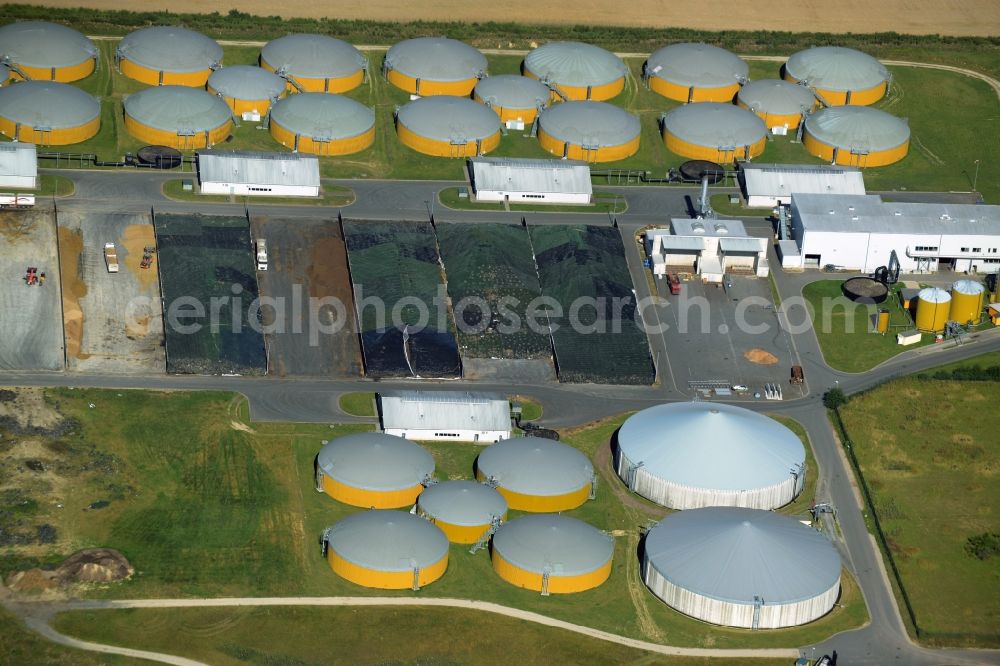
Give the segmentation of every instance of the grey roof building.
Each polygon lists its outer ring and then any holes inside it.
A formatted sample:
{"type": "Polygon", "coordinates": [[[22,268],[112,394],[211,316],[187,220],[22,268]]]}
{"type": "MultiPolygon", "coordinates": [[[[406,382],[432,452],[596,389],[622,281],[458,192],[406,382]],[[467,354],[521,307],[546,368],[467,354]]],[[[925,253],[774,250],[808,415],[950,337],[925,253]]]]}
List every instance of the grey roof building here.
{"type": "Polygon", "coordinates": [[[469,160],[472,184],[478,198],[482,200],[501,200],[505,197],[511,200],[525,200],[529,198],[564,201],[568,203],[589,203],[593,193],[590,166],[582,161],[508,158],[474,158],[469,160]]]}
{"type": "Polygon", "coordinates": [[[378,401],[381,425],[387,434],[419,440],[433,440],[493,442],[510,437],[511,423],[509,402],[505,396],[493,393],[453,391],[394,391],[380,393],[378,401]]]}
{"type": "Polygon", "coordinates": [[[862,195],[866,194],[863,175],[859,168],[831,165],[805,165],[783,164],[740,163],[739,179],[750,207],[771,207],[779,204],[790,204],[792,194],[833,194],[862,195]]]}
{"type": "Polygon", "coordinates": [[[239,187],[239,193],[251,194],[257,192],[274,195],[307,196],[318,196],[320,180],[318,160],[315,155],[265,152],[245,152],[210,150],[204,150],[197,153],[198,173],[202,193],[228,193],[230,188],[239,187]]]}
{"type": "Polygon", "coordinates": [[[0,186],[30,189],[36,188],[38,175],[36,146],[30,143],[16,142],[2,142],[0,146],[0,186]]]}
{"type": "Polygon", "coordinates": [[[643,551],[643,579],[654,594],[682,613],[715,624],[748,628],[776,628],[805,624],[825,615],[833,606],[839,595],[842,564],[838,552],[823,534],[789,517],[767,511],[727,507],[711,507],[671,514],[647,533],[643,551]]]}

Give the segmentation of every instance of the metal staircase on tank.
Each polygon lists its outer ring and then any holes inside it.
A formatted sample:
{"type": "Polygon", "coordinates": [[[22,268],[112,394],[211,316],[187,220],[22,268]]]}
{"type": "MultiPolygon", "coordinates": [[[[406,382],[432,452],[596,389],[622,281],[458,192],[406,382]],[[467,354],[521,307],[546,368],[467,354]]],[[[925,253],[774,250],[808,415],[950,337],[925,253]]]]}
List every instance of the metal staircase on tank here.
{"type": "Polygon", "coordinates": [[[329,541],[330,535],[332,531],[332,527],[326,527],[323,532],[320,540],[321,544],[321,553],[322,557],[326,558],[329,548],[329,541]]]}
{"type": "Polygon", "coordinates": [[[414,591],[418,591],[420,588],[419,580],[421,568],[420,567],[411,562],[412,568],[412,582],[411,589],[414,591]]]}
{"type": "Polygon", "coordinates": [[[588,496],[588,500],[593,500],[596,498],[598,483],[598,477],[595,472],[591,479],[590,490],[588,496]]]}
{"type": "Polygon", "coordinates": [[[502,524],[502,519],[498,516],[493,516],[489,527],[477,541],[470,548],[469,552],[474,555],[481,549],[485,547],[502,524]]]}

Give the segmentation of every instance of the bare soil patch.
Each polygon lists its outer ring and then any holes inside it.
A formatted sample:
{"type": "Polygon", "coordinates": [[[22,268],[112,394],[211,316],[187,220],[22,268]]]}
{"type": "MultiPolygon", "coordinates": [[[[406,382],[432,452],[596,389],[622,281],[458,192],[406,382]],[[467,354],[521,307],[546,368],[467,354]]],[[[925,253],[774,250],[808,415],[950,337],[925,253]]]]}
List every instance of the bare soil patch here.
{"type": "Polygon", "coordinates": [[[156,258],[155,252],[152,265],[147,269],[141,269],[140,267],[145,247],[155,247],[155,237],[152,225],[146,224],[135,224],[127,226],[121,237],[121,243],[127,251],[124,263],[125,267],[137,276],[141,290],[145,294],[156,294],[157,277],[156,258]]]}
{"type": "Polygon", "coordinates": [[[19,388],[12,391],[4,390],[4,399],[0,400],[0,420],[8,419],[15,424],[21,431],[36,430],[52,431],[63,423],[63,416],[54,408],[45,401],[43,390],[39,388],[19,388]]]}
{"type": "Polygon", "coordinates": [[[744,353],[743,356],[749,362],[760,365],[774,365],[779,362],[778,358],[773,354],[762,349],[755,348],[744,353]]]}
{"type": "Polygon", "coordinates": [[[84,323],[84,314],[79,300],[88,294],[87,284],[82,280],[79,269],[83,245],[82,234],[77,230],[60,227],[58,231],[59,235],[62,285],[64,327],[67,355],[80,359],[88,358],[89,354],[81,353],[84,323]]]}

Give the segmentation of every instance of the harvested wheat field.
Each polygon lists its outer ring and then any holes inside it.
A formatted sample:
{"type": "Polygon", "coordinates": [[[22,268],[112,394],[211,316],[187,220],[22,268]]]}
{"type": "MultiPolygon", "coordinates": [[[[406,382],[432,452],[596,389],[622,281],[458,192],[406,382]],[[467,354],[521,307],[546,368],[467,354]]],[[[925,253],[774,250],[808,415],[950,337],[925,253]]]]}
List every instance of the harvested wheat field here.
{"type": "MultiPolygon", "coordinates": [[[[716,30],[772,30],[847,33],[895,32],[909,34],[994,35],[1000,32],[1000,16],[994,0],[886,0],[877,3],[860,0],[843,0],[835,4],[824,0],[802,0],[796,3],[729,3],[722,12],[721,6],[689,0],[667,3],[656,0],[634,0],[624,13],[619,5],[597,0],[585,0],[539,3],[526,0],[512,0],[504,4],[475,0],[417,0],[407,3],[384,0],[349,0],[335,4],[290,0],[279,5],[259,0],[208,2],[197,0],[178,0],[170,4],[170,11],[200,13],[219,12],[224,14],[233,9],[252,14],[267,16],[277,13],[284,17],[363,19],[383,21],[486,21],[563,24],[669,27],[716,30]]],[[[88,7],[100,9],[133,9],[136,5],[120,0],[49,0],[44,4],[56,7],[88,7]]]]}

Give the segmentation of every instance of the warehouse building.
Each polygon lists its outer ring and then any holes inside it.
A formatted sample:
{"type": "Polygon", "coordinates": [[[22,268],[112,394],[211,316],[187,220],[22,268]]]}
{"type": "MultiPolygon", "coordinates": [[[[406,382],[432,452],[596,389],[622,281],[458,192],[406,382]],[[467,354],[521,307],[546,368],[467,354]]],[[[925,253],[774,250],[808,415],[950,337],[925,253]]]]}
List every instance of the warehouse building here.
{"type": "Polygon", "coordinates": [[[418,589],[439,579],[447,570],[449,551],[449,541],[438,527],[415,515],[399,511],[374,510],[352,514],[326,529],[321,538],[324,555],[334,572],[350,582],[366,587],[384,589],[418,589]]]}
{"type": "Polygon", "coordinates": [[[515,586],[539,592],[543,595],[579,592],[597,587],[606,581],[610,575],[614,550],[614,538],[577,519],[555,514],[544,514],[522,517],[504,524],[493,537],[492,562],[494,570],[502,579],[515,586]]]}
{"type": "Polygon", "coordinates": [[[614,98],[623,90],[628,69],[618,56],[594,45],[578,42],[549,42],[534,49],[526,56],[523,65],[523,75],[542,81],[553,90],[553,94],[566,100],[583,100],[604,101],[614,98]]]}
{"type": "Polygon", "coordinates": [[[200,33],[177,26],[155,26],[135,31],[125,36],[118,45],[116,53],[116,64],[123,75],[148,85],[173,85],[200,88],[205,86],[211,73],[222,66],[223,50],[215,41],[200,33]]]}
{"type": "Polygon", "coordinates": [[[781,134],[798,127],[805,116],[813,111],[819,103],[814,92],[805,86],[775,79],[749,82],[740,89],[737,95],[737,102],[740,107],[747,109],[760,116],[772,133],[781,134]]]}
{"type": "Polygon", "coordinates": [[[79,32],[63,25],[41,21],[23,21],[0,26],[0,61],[12,71],[16,78],[31,80],[70,82],[85,78],[96,69],[98,50],[91,40],[79,32]]]}
{"type": "Polygon", "coordinates": [[[551,99],[551,90],[538,80],[518,75],[499,75],[484,78],[477,83],[474,90],[474,99],[494,110],[499,116],[502,123],[508,128],[521,130],[532,124],[540,111],[548,106],[551,99]]]}
{"type": "Polygon", "coordinates": [[[142,90],[126,97],[124,103],[125,127],[132,136],[153,145],[162,145],[180,149],[207,148],[224,141],[230,135],[233,123],[231,110],[222,99],[203,90],[177,85],[166,85],[142,90]]]}
{"type": "Polygon", "coordinates": [[[375,141],[375,114],[373,109],[342,95],[323,93],[299,93],[280,100],[272,107],[269,118],[270,133],[277,142],[295,151],[327,156],[353,154],[369,148],[375,141]]]}
{"type": "Polygon", "coordinates": [[[450,542],[464,544],[475,544],[504,521],[507,516],[507,503],[503,496],[494,488],[474,481],[462,480],[455,480],[431,485],[421,493],[417,501],[417,514],[435,524],[443,531],[450,542]]]}
{"type": "Polygon", "coordinates": [[[749,79],[749,69],[747,64],[734,54],[722,48],[702,43],[678,43],[661,48],[651,54],[644,65],[643,76],[650,88],[664,97],[681,102],[731,102],[743,83],[749,79]]]}
{"type": "Polygon", "coordinates": [[[479,480],[494,485],[507,501],[511,509],[537,513],[569,510],[579,506],[592,497],[596,487],[596,478],[592,464],[585,455],[573,447],[551,440],[533,437],[520,437],[501,441],[485,449],[477,458],[476,475],[479,480]]]}
{"type": "Polygon", "coordinates": [[[213,194],[247,196],[318,197],[320,190],[320,179],[318,159],[311,155],[264,152],[234,152],[205,150],[197,154],[198,175],[201,194],[213,194]]]}
{"type": "Polygon", "coordinates": [[[860,106],[843,106],[822,109],[808,116],[805,121],[802,144],[810,154],[836,164],[864,167],[884,166],[901,160],[908,152],[910,133],[908,122],[878,109],[860,106]]]}
{"type": "Polygon", "coordinates": [[[35,189],[38,185],[37,152],[35,144],[16,142],[2,142],[0,146],[0,187],[26,189],[35,189]]]}
{"type": "Polygon", "coordinates": [[[471,183],[477,201],[550,203],[555,204],[591,204],[593,192],[589,165],[581,161],[507,158],[474,158],[469,161],[471,183]]]}
{"type": "Polygon", "coordinates": [[[776,421],[746,409],[723,404],[689,402],[664,404],[642,410],[628,418],[619,430],[617,446],[614,452],[616,472],[630,489],[653,502],[674,509],[690,509],[711,506],[733,506],[772,510],[790,502],[803,490],[805,479],[805,449],[797,435],[776,421]]]}
{"type": "Polygon", "coordinates": [[[499,117],[492,110],[468,98],[445,96],[438,96],[418,99],[407,104],[396,111],[396,126],[398,137],[403,144],[417,151],[431,156],[448,157],[472,157],[485,154],[493,150],[499,145],[501,134],[499,117]]]}
{"type": "Polygon", "coordinates": [[[676,108],[661,116],[663,137],[668,150],[683,157],[713,161],[723,165],[730,164],[736,160],[749,160],[761,154],[766,146],[768,130],[762,119],[753,112],[728,104],[707,102],[698,104],[689,104],[676,108]]]}
{"type": "Polygon", "coordinates": [[[273,103],[285,95],[286,89],[286,82],[276,75],[259,67],[241,65],[218,69],[211,74],[207,83],[207,91],[218,96],[224,100],[235,115],[241,117],[245,120],[259,121],[261,117],[265,116],[273,103]]]}
{"type": "Polygon", "coordinates": [[[819,93],[824,103],[831,106],[848,105],[870,105],[881,99],[886,93],[891,76],[887,69],[876,59],[862,52],[845,47],[825,46],[806,49],[793,54],[786,62],[783,68],[785,80],[795,83],[800,82],[819,93]]]}
{"type": "Polygon", "coordinates": [[[837,550],[823,534],[789,517],[768,511],[727,507],[709,507],[671,514],[649,531],[644,540],[642,572],[644,582],[656,596],[681,613],[712,624],[752,629],[767,629],[803,625],[830,612],[839,597],[842,563],[837,550]]]}
{"type": "Polygon", "coordinates": [[[418,441],[465,441],[483,443],[493,443],[511,436],[510,404],[504,396],[492,393],[449,391],[395,391],[379,393],[378,402],[381,428],[387,434],[418,441]]]}
{"type": "Polygon", "coordinates": [[[585,101],[560,103],[543,111],[538,118],[538,140],[542,148],[555,156],[588,162],[607,162],[621,160],[634,155],[639,149],[641,129],[638,117],[617,106],[605,102],[585,101]]]}
{"type": "Polygon", "coordinates": [[[100,128],[101,105],[98,100],[80,89],[68,84],[49,81],[26,81],[0,88],[0,133],[12,140],[43,145],[63,145],[79,143],[96,135],[100,128]]]}
{"type": "Polygon", "coordinates": [[[740,163],[739,181],[749,207],[763,207],[772,208],[779,205],[790,205],[792,194],[825,194],[862,195],[866,194],[862,172],[858,168],[828,165],[758,164],[740,163]]]}
{"type": "Polygon", "coordinates": [[[792,194],[792,235],[799,249],[804,267],[821,267],[829,264],[870,273],[879,267],[889,265],[890,254],[895,250],[902,273],[926,273],[940,271],[994,273],[1000,271],[1000,206],[988,205],[885,202],[877,195],[853,196],[844,195],[792,194]]]}
{"type": "Polygon", "coordinates": [[[646,231],[645,245],[654,275],[663,276],[673,271],[697,274],[706,282],[721,282],[724,274],[748,274],[764,277],[769,276],[769,263],[767,259],[768,239],[749,236],[741,221],[729,219],[678,219],[671,220],[670,228],[656,228],[646,231]]]}
{"type": "Polygon", "coordinates": [[[343,503],[364,508],[397,508],[413,505],[425,484],[430,482],[435,468],[434,459],[425,449],[405,439],[381,433],[360,433],[341,437],[324,444],[316,459],[316,489],[343,503]]]}
{"type": "Polygon", "coordinates": [[[288,91],[332,93],[344,93],[361,85],[367,73],[368,61],[359,50],[345,41],[324,35],[314,34],[291,34],[268,42],[261,51],[260,62],[262,68],[275,73],[287,81],[288,91]]]}
{"type": "Polygon", "coordinates": [[[488,64],[484,55],[471,46],[460,41],[442,37],[422,37],[402,41],[390,48],[383,61],[383,74],[394,86],[410,94],[424,97],[442,95],[465,97],[469,96],[479,80],[487,75],[488,64]]]}

